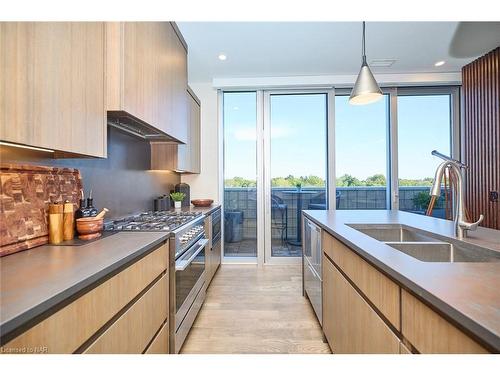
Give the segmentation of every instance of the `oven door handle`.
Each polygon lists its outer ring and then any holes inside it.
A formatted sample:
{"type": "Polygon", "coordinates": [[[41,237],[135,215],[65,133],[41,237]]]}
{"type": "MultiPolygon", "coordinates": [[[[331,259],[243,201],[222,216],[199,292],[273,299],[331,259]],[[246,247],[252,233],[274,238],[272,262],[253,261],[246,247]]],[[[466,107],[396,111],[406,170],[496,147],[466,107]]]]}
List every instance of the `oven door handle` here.
{"type": "Polygon", "coordinates": [[[196,257],[204,248],[207,244],[208,243],[208,239],[203,239],[198,242],[198,249],[186,260],[185,260],[181,258],[179,263],[178,265],[176,260],[176,263],[175,270],[178,271],[184,271],[192,262],[196,257]]]}

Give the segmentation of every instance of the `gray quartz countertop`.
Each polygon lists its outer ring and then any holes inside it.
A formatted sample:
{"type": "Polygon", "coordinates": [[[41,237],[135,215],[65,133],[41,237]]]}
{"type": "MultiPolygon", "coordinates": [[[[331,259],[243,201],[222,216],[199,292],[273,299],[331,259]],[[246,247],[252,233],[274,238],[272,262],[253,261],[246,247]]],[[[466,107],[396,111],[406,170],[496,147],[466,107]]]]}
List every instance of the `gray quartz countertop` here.
{"type": "Polygon", "coordinates": [[[168,239],[170,232],[120,232],[80,246],[62,246],[46,245],[13,254],[0,258],[0,336],[2,342],[17,331],[21,330],[34,319],[42,315],[54,307],[72,298],[77,295],[88,287],[116,271],[123,266],[149,252],[168,239]]]}
{"type": "MultiPolygon", "coordinates": [[[[480,263],[466,263],[424,262],[405,254],[350,227],[345,224],[401,224],[416,228],[421,231],[433,233],[443,237],[456,240],[453,223],[449,221],[393,210],[370,210],[328,211],[322,210],[314,211],[304,211],[305,216],[311,219],[336,238],[351,248],[362,257],[405,288],[412,292],[442,314],[496,352],[500,352],[500,262],[480,263]]],[[[476,232],[471,232],[465,242],[500,251],[500,231],[479,227],[476,232]]]]}

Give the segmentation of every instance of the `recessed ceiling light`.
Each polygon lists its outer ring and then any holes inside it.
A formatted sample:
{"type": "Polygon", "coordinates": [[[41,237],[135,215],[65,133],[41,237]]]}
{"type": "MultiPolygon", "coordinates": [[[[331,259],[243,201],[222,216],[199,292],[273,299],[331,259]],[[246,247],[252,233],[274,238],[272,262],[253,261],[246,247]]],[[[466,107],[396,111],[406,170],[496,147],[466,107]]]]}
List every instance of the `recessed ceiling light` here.
{"type": "Polygon", "coordinates": [[[219,57],[218,55],[219,60],[223,61],[227,59],[227,56],[224,54],[219,54],[219,57]]]}
{"type": "Polygon", "coordinates": [[[445,64],[445,61],[442,60],[437,62],[433,65],[435,65],[437,67],[441,66],[445,64]]]}

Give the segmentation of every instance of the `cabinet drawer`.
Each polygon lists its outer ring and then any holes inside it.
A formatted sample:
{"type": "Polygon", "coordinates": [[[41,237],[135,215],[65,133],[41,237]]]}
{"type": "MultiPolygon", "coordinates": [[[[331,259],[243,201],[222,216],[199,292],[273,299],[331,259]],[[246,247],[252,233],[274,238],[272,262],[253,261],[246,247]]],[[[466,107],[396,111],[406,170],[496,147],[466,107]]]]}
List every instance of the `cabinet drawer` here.
{"type": "Polygon", "coordinates": [[[352,281],[396,329],[400,331],[400,287],[380,272],[342,243],[324,231],[322,240],[323,250],[352,281]]]}
{"type": "Polygon", "coordinates": [[[304,288],[307,295],[320,324],[322,324],[322,281],[308,261],[305,257],[303,261],[304,288]]]}
{"type": "Polygon", "coordinates": [[[163,326],[149,347],[144,354],[169,354],[169,326],[167,321],[163,326]]]}
{"type": "Polygon", "coordinates": [[[167,273],[159,280],[140,298],[115,322],[86,349],[85,353],[89,353],[130,354],[139,354],[143,352],[159,328],[168,316],[168,292],[169,286],[167,273]]]}
{"type": "Polygon", "coordinates": [[[486,349],[446,320],[412,295],[406,291],[402,289],[402,333],[417,350],[421,353],[489,353],[486,349]]]}
{"type": "Polygon", "coordinates": [[[403,354],[412,354],[411,350],[405,345],[401,342],[400,343],[400,352],[398,353],[403,354]]]}
{"type": "Polygon", "coordinates": [[[27,331],[18,336],[6,344],[3,348],[19,348],[46,347],[49,353],[72,353],[78,348],[124,307],[160,274],[168,267],[168,242],[149,254],[63,308],[59,310],[27,331]]]}
{"type": "Polygon", "coordinates": [[[323,257],[323,299],[324,303],[323,320],[323,328],[333,353],[343,354],[386,353],[398,354],[400,342],[398,338],[379,316],[357,292],[328,259],[323,257]]]}

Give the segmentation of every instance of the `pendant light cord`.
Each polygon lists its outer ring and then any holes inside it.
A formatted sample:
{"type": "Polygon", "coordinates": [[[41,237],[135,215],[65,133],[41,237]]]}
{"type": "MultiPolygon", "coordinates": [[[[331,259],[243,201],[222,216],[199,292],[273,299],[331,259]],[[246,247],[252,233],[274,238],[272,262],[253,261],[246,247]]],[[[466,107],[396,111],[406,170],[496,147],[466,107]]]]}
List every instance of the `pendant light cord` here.
{"type": "Polygon", "coordinates": [[[366,64],[366,59],[365,42],[365,21],[363,21],[362,24],[362,65],[366,64]]]}

